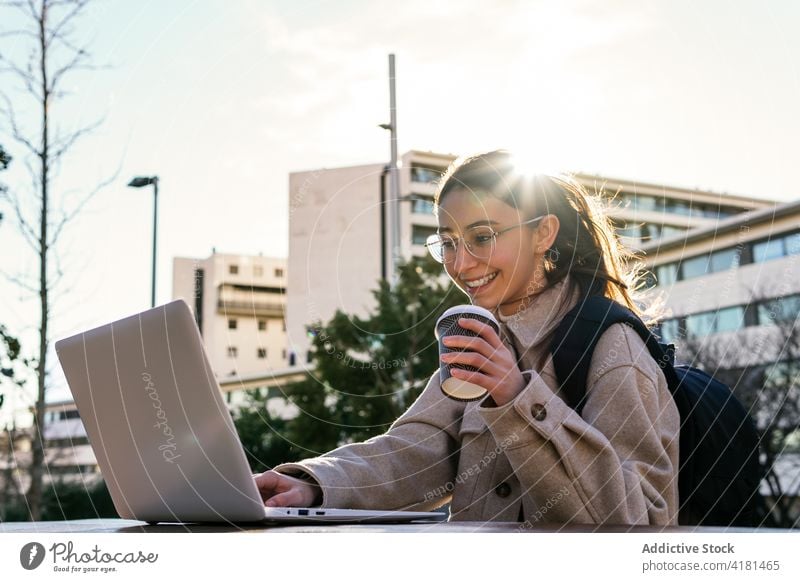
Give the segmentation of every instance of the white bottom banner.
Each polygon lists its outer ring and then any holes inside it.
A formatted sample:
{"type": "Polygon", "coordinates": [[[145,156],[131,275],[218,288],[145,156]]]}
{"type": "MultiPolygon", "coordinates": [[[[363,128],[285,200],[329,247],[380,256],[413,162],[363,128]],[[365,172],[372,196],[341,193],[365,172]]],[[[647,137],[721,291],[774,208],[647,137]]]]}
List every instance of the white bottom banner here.
{"type": "Polygon", "coordinates": [[[572,579],[576,576],[621,580],[653,579],[662,580],[800,580],[800,533],[641,534],[569,534],[438,533],[422,534],[400,533],[208,533],[0,534],[0,568],[4,580],[72,579],[117,580],[165,580],[190,573],[202,573],[202,579],[232,581],[234,576],[257,574],[263,580],[286,576],[305,581],[324,576],[325,582],[369,580],[390,581],[428,580],[438,576],[460,580],[572,579]]]}

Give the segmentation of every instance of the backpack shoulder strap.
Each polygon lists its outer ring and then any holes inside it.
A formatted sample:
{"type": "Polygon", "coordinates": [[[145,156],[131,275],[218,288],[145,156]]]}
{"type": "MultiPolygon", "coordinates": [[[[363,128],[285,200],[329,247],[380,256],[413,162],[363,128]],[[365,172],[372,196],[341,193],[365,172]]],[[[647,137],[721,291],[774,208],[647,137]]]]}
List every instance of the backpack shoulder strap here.
{"type": "Polygon", "coordinates": [[[602,334],[613,324],[624,323],[632,327],[647,345],[648,350],[664,371],[669,385],[673,386],[675,377],[673,366],[674,351],[660,343],[635,314],[623,305],[603,296],[589,296],[581,299],[577,305],[565,315],[554,333],[551,348],[556,375],[567,404],[581,414],[586,398],[586,385],[593,352],[602,334]]]}

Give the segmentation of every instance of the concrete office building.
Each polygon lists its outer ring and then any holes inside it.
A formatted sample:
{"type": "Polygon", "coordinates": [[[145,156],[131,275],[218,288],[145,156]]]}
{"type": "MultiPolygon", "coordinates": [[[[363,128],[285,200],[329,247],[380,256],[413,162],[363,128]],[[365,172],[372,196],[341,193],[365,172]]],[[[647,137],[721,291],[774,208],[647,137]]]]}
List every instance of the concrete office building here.
{"type": "Polygon", "coordinates": [[[288,367],[288,360],[284,316],[285,312],[287,275],[285,259],[215,253],[206,259],[175,258],[173,262],[173,298],[185,300],[194,314],[206,347],[212,368],[219,378],[235,376],[243,377],[268,370],[288,367]]]}
{"type": "MultiPolygon", "coordinates": [[[[349,314],[365,315],[374,305],[371,293],[380,278],[390,276],[390,213],[382,214],[389,198],[389,183],[383,163],[315,170],[291,173],[289,180],[290,238],[289,245],[287,321],[288,342],[299,363],[307,361],[310,344],[306,328],[316,321],[327,322],[338,308],[349,314]]],[[[608,202],[608,210],[624,243],[635,250],[651,242],[691,230],[711,227],[719,220],[758,208],[771,207],[774,201],[608,178],[579,173],[576,177],[590,192],[603,191],[608,202]]],[[[401,157],[400,180],[400,254],[404,258],[426,253],[423,243],[436,229],[437,222],[433,214],[433,199],[438,179],[454,159],[453,155],[411,150],[401,157]]]]}
{"type": "Polygon", "coordinates": [[[720,340],[748,346],[752,349],[730,349],[729,354],[737,354],[740,361],[728,361],[726,366],[731,368],[769,362],[769,358],[777,355],[770,347],[779,349],[774,336],[774,319],[789,316],[794,319],[800,309],[800,201],[747,212],[727,218],[712,225],[650,243],[642,247],[648,257],[648,266],[656,275],[652,292],[660,293],[664,297],[667,314],[659,329],[666,341],[679,341],[683,338],[706,338],[713,336],[720,340]]]}

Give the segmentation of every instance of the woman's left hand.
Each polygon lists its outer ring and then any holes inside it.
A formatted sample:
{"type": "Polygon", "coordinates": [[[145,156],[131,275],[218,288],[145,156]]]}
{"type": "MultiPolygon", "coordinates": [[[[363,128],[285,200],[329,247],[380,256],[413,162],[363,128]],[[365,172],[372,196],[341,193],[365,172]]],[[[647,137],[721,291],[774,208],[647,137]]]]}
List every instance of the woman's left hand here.
{"type": "Polygon", "coordinates": [[[451,349],[463,349],[469,351],[446,353],[441,356],[441,361],[445,364],[459,364],[473,366],[477,371],[470,371],[452,367],[450,371],[453,377],[458,378],[485,388],[498,406],[502,406],[515,398],[525,387],[524,379],[519,369],[514,355],[501,341],[498,335],[490,325],[474,319],[460,318],[458,323],[462,328],[476,332],[478,337],[451,335],[443,339],[444,345],[451,349]]]}

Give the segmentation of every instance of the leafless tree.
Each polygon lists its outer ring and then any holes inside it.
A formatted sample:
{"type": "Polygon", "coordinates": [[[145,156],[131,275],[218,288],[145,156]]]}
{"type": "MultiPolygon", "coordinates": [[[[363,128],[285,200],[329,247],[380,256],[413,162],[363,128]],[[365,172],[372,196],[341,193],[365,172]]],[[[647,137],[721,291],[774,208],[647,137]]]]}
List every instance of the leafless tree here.
{"type": "Polygon", "coordinates": [[[800,478],[780,480],[777,468],[795,456],[789,454],[792,441],[800,432],[800,323],[797,319],[800,302],[792,297],[777,296],[763,288],[758,290],[750,290],[750,309],[757,310],[760,326],[747,328],[735,334],[721,334],[698,338],[687,337],[680,342],[680,357],[693,365],[703,369],[732,388],[734,393],[750,412],[761,437],[761,458],[765,484],[769,491],[767,497],[771,506],[767,510],[764,522],[777,527],[797,527],[800,520],[798,509],[800,493],[800,478]]]}
{"type": "MultiPolygon", "coordinates": [[[[0,5],[7,14],[15,13],[21,28],[0,32],[0,74],[15,81],[13,88],[6,84],[0,96],[0,127],[11,136],[23,153],[21,160],[26,166],[30,179],[28,186],[13,186],[3,195],[17,223],[21,236],[36,255],[37,276],[33,278],[5,273],[6,278],[38,297],[40,316],[36,370],[37,388],[35,401],[30,482],[27,497],[32,519],[39,519],[41,514],[42,486],[45,459],[42,435],[45,428],[45,396],[47,385],[47,356],[50,338],[49,326],[53,294],[64,277],[56,247],[66,225],[76,217],[94,195],[112,181],[112,177],[86,189],[69,204],[54,184],[54,177],[77,142],[98,127],[102,120],[75,128],[54,119],[55,105],[66,98],[65,81],[75,72],[96,69],[86,48],[76,43],[76,26],[85,13],[89,0],[10,0],[0,5]],[[25,56],[17,57],[20,45],[28,51],[25,56]]],[[[1,21],[10,22],[8,16],[1,21]]]]}

